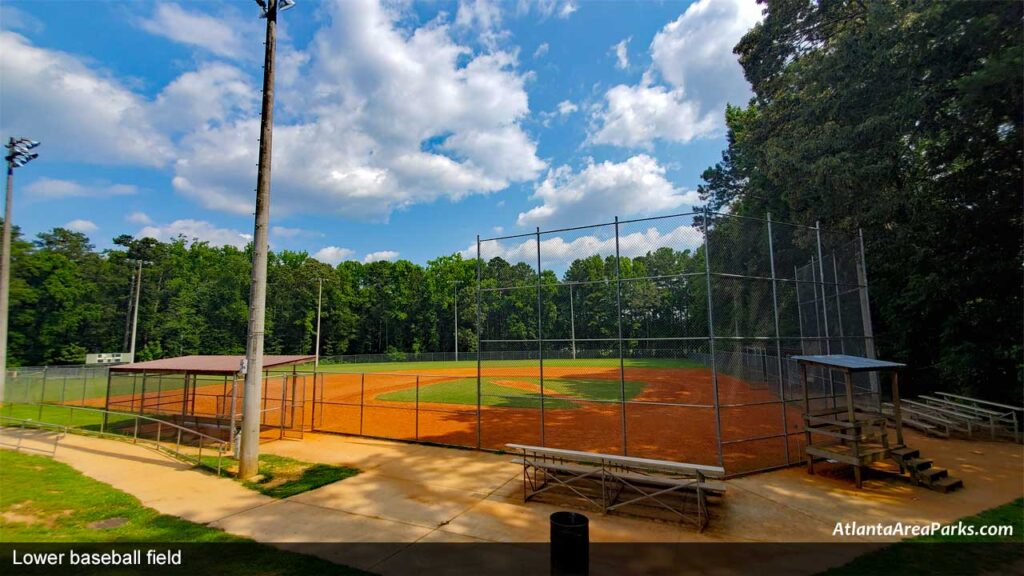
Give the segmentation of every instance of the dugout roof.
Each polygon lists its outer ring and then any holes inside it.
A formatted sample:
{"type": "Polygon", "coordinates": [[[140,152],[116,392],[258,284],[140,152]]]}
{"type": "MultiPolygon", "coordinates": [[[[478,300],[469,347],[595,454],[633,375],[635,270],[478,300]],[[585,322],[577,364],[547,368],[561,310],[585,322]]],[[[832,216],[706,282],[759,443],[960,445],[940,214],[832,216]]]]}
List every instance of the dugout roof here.
{"type": "Polygon", "coordinates": [[[905,364],[842,354],[833,354],[831,355],[807,355],[793,356],[792,359],[804,364],[810,364],[852,372],[904,369],[905,364]]]}
{"type": "MultiPolygon", "coordinates": [[[[134,373],[151,372],[192,373],[197,374],[230,375],[238,372],[243,355],[190,355],[178,357],[111,366],[109,371],[134,373]]],[[[308,362],[314,359],[314,355],[265,355],[263,361],[264,370],[308,362]]]]}

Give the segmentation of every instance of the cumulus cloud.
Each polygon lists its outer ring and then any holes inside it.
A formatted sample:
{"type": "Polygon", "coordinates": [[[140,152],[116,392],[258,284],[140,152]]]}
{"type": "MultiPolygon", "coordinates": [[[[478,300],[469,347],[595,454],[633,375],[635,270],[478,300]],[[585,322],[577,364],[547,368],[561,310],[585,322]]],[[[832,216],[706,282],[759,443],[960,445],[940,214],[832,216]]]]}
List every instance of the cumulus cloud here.
{"type": "Polygon", "coordinates": [[[28,33],[37,33],[42,31],[45,27],[41,21],[27,12],[7,4],[0,4],[0,27],[7,30],[19,30],[28,33]]]}
{"type": "Polygon", "coordinates": [[[231,65],[215,62],[200,65],[198,69],[184,73],[167,85],[157,97],[150,112],[156,124],[166,131],[175,132],[200,129],[211,123],[221,123],[237,114],[250,115],[258,114],[260,91],[241,70],[231,65]]]}
{"type": "Polygon", "coordinates": [[[45,143],[47,157],[100,164],[129,164],[154,167],[164,166],[173,156],[173,147],[169,138],[155,127],[150,117],[147,102],[107,73],[91,69],[78,57],[62,52],[38,48],[18,33],[2,31],[0,35],[0,75],[3,79],[3,89],[0,93],[0,132],[7,134],[28,134],[45,143]]]}
{"type": "Polygon", "coordinates": [[[389,250],[385,250],[383,251],[378,251],[366,254],[363,259],[363,263],[369,263],[381,261],[392,261],[398,258],[400,252],[389,250]]]}
{"type": "Polygon", "coordinates": [[[672,89],[643,82],[635,86],[618,85],[608,90],[605,95],[605,105],[596,116],[599,127],[589,138],[591,143],[621,146],[651,148],[654,140],[661,139],[685,143],[697,138],[712,135],[720,125],[721,110],[702,112],[699,102],[688,99],[682,89],[672,89]]]}
{"type": "Polygon", "coordinates": [[[521,16],[529,14],[533,14],[539,17],[543,20],[555,16],[562,19],[565,19],[572,15],[578,9],[576,0],[518,0],[517,5],[517,14],[521,16]]]}
{"type": "MultiPolygon", "coordinates": [[[[454,41],[447,24],[438,19],[413,30],[398,25],[399,15],[370,0],[355,2],[337,2],[325,7],[332,22],[317,33],[311,45],[308,63],[294,85],[281,87],[307,112],[302,122],[277,124],[274,137],[274,207],[278,214],[304,210],[325,210],[359,218],[383,219],[396,208],[444,197],[453,199],[505,189],[510,183],[535,179],[547,165],[536,156],[536,144],[519,124],[529,113],[524,74],[517,73],[517,55],[501,50],[478,54],[454,41]]],[[[253,168],[258,138],[258,118],[253,114],[182,138],[183,155],[175,163],[174,189],[210,208],[244,214],[251,213],[253,168]]]]}
{"type": "Polygon", "coordinates": [[[568,100],[564,100],[559,103],[557,107],[558,113],[561,115],[567,115],[577,111],[579,107],[574,103],[568,100]]]}
{"type": "Polygon", "coordinates": [[[152,225],[144,227],[135,236],[139,238],[148,237],[163,241],[173,241],[183,236],[188,242],[206,242],[213,246],[223,246],[228,245],[243,249],[252,239],[252,235],[235,230],[218,227],[207,221],[188,219],[181,219],[162,225],[152,225]]]}
{"type": "Polygon", "coordinates": [[[544,42],[539,45],[536,49],[533,54],[533,59],[538,59],[542,57],[548,53],[550,47],[548,43],[544,42]]]}
{"type": "MultiPolygon", "coordinates": [[[[589,139],[591,143],[635,147],[648,147],[656,140],[683,142],[719,134],[724,128],[724,110],[726,103],[741,103],[750,97],[750,89],[732,49],[742,36],[762,18],[761,9],[754,0],[700,0],[689,6],[679,17],[662,28],[655,36],[650,46],[652,65],[637,85],[616,85],[606,92],[604,102],[592,116],[593,128],[589,139]]],[[[625,45],[616,45],[617,66],[628,65],[625,45]]]]}
{"type": "Polygon", "coordinates": [[[696,192],[675,187],[665,176],[665,169],[652,157],[642,154],[632,157],[621,163],[610,162],[590,163],[580,172],[574,172],[570,166],[562,166],[550,171],[542,182],[535,187],[531,199],[542,203],[518,215],[518,225],[545,226],[607,220],[614,216],[646,215],[680,208],[700,201],[696,192]]]}
{"type": "Polygon", "coordinates": [[[141,225],[148,225],[154,223],[150,216],[145,213],[140,211],[136,211],[129,214],[125,218],[128,222],[141,225]]]}
{"type": "Polygon", "coordinates": [[[319,261],[335,266],[343,261],[350,259],[354,255],[354,251],[350,249],[334,246],[326,246],[313,254],[313,258],[319,261]]]}
{"type": "Polygon", "coordinates": [[[84,184],[76,181],[42,177],[32,182],[25,187],[26,192],[31,196],[46,199],[57,199],[73,197],[89,197],[98,198],[115,196],[132,195],[138,193],[138,189],[135,185],[103,183],[103,182],[84,184]]]}
{"type": "MultiPolygon", "coordinates": [[[[657,225],[649,225],[641,229],[620,231],[619,242],[619,254],[630,258],[644,255],[661,247],[670,247],[676,250],[694,250],[704,242],[701,232],[687,223],[662,230],[657,225]]],[[[547,269],[564,267],[577,259],[597,255],[604,257],[614,256],[616,249],[614,233],[603,232],[572,237],[558,236],[543,236],[541,243],[542,264],[547,269]]],[[[480,244],[480,255],[485,261],[498,257],[513,263],[521,262],[536,265],[537,245],[535,238],[486,241],[480,244]]],[[[476,258],[476,243],[461,252],[464,258],[476,258]]]]}
{"type": "Polygon", "coordinates": [[[229,19],[186,9],[175,3],[158,3],[154,12],[149,18],[142,19],[139,23],[143,29],[155,35],[165,37],[173,41],[203,49],[216,55],[228,58],[240,58],[253,48],[243,40],[245,32],[259,31],[257,27],[237,19],[229,19]]]}
{"type": "Polygon", "coordinates": [[[616,67],[622,70],[628,69],[629,65],[628,46],[632,38],[633,37],[631,37],[624,39],[613,46],[613,50],[616,58],[616,67]]]}
{"type": "Polygon", "coordinates": [[[66,223],[63,227],[74,232],[87,233],[96,231],[99,227],[92,221],[85,219],[75,219],[66,223]]]}

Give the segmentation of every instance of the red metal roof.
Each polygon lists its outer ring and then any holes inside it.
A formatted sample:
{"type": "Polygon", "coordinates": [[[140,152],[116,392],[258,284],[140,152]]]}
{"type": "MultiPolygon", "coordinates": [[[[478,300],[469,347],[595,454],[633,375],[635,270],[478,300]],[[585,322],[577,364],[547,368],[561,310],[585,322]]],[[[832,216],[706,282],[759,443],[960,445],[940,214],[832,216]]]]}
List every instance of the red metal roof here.
{"type": "MultiPolygon", "coordinates": [[[[238,372],[243,355],[190,355],[186,356],[111,366],[109,370],[120,372],[187,372],[201,374],[233,374],[238,372]]],[[[315,357],[311,355],[265,355],[264,360],[264,370],[312,361],[315,357]]]]}

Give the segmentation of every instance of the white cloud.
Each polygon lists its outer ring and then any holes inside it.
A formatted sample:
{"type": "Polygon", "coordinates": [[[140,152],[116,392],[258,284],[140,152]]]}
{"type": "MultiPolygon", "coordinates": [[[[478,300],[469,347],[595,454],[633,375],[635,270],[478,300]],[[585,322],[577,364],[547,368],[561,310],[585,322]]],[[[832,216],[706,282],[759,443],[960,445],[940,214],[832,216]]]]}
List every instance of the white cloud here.
{"type": "Polygon", "coordinates": [[[96,231],[99,227],[92,221],[85,219],[76,219],[66,223],[63,227],[74,232],[87,233],[96,231]]]}
{"type": "Polygon", "coordinates": [[[572,113],[578,111],[578,106],[572,102],[568,100],[564,100],[558,104],[557,109],[559,114],[564,116],[572,113]]]}
{"type": "Polygon", "coordinates": [[[148,115],[147,102],[107,74],[90,69],[81,59],[66,53],[38,48],[23,36],[12,32],[0,32],[0,75],[3,79],[3,89],[0,93],[0,134],[26,134],[44,143],[47,158],[64,159],[101,164],[131,164],[157,167],[165,165],[173,156],[173,147],[168,137],[155,128],[148,115]]]}
{"type": "Polygon", "coordinates": [[[239,114],[248,115],[258,114],[260,90],[251,84],[247,76],[239,69],[223,63],[201,64],[197,70],[184,73],[167,85],[153,102],[151,114],[155,122],[167,132],[178,132],[200,129],[211,122],[221,123],[239,114]]]}
{"type": "Polygon", "coordinates": [[[613,50],[616,58],[616,67],[622,70],[626,70],[629,66],[628,47],[632,37],[624,39],[613,46],[613,50]]]}
{"type": "Polygon", "coordinates": [[[543,21],[553,15],[563,19],[567,18],[578,9],[575,0],[518,0],[516,11],[518,15],[522,16],[533,13],[540,17],[543,21]]]}
{"type": "Polygon", "coordinates": [[[504,227],[502,226],[494,226],[492,229],[494,233],[500,235],[504,233],[504,227]]]}
{"type": "Polygon", "coordinates": [[[549,43],[545,42],[539,45],[536,49],[533,54],[533,59],[538,59],[542,57],[548,53],[550,48],[549,43]]]}
{"type": "MultiPolygon", "coordinates": [[[[545,269],[564,267],[577,259],[597,255],[604,257],[615,255],[616,249],[614,233],[609,230],[573,237],[543,235],[541,242],[541,260],[545,269]]],[[[632,258],[645,255],[662,247],[670,247],[676,250],[694,250],[703,243],[703,236],[699,230],[688,224],[682,224],[663,231],[655,224],[635,231],[620,231],[619,242],[619,255],[632,258]]],[[[525,239],[499,240],[480,242],[480,256],[485,261],[498,257],[514,263],[521,261],[535,266],[537,255],[536,238],[530,237],[525,239]]],[[[464,258],[476,258],[476,243],[460,252],[464,258]]]]}
{"type": "Polygon", "coordinates": [[[341,262],[350,259],[354,253],[351,249],[334,246],[327,246],[316,252],[312,257],[317,260],[335,266],[341,262]]]}
{"type": "MultiPolygon", "coordinates": [[[[280,87],[293,105],[304,111],[301,122],[278,122],[274,136],[274,211],[279,214],[300,211],[329,211],[350,217],[384,219],[394,209],[445,197],[456,200],[466,196],[502,190],[513,182],[533,180],[547,165],[536,156],[536,144],[519,126],[529,112],[524,75],[517,72],[517,55],[503,50],[474,55],[470,48],[455,43],[446,24],[438,19],[413,30],[395,23],[401,17],[371,0],[336,2],[324,7],[332,22],[315,35],[306,63],[292,86],[280,87]]],[[[174,188],[208,208],[250,214],[259,121],[255,114],[190,134],[182,139],[183,154],[175,164],[174,188]]]]}
{"type": "MultiPolygon", "coordinates": [[[[589,139],[590,143],[648,147],[657,139],[681,142],[718,135],[724,127],[724,109],[727,102],[742,104],[750,95],[749,86],[744,77],[733,48],[742,36],[761,19],[761,9],[754,0],[701,0],[690,5],[681,16],[658,31],[650,46],[652,66],[636,86],[618,85],[606,91],[604,104],[592,116],[594,126],[589,139]]],[[[617,52],[620,45],[616,45],[617,65],[629,62],[617,52]]]]}
{"type": "Polygon", "coordinates": [[[300,228],[277,226],[271,226],[271,233],[274,237],[287,238],[312,237],[321,237],[324,235],[319,232],[300,228]]]}
{"type": "Polygon", "coordinates": [[[536,225],[545,226],[607,220],[614,216],[648,215],[700,202],[697,193],[676,187],[665,178],[665,170],[654,158],[641,154],[630,158],[621,163],[606,162],[589,164],[577,174],[567,165],[549,171],[544,181],[537,185],[531,198],[542,204],[519,214],[517,222],[521,226],[536,225]]]}
{"type": "Polygon", "coordinates": [[[163,241],[172,241],[182,236],[188,241],[206,242],[213,246],[221,246],[228,245],[243,249],[252,239],[252,235],[240,232],[236,230],[218,227],[206,221],[187,219],[182,219],[163,225],[153,225],[144,227],[135,236],[140,238],[148,237],[163,241]]]}
{"type": "Polygon", "coordinates": [[[458,6],[454,23],[457,27],[474,29],[478,31],[481,43],[492,49],[496,48],[498,42],[509,35],[507,31],[501,30],[502,17],[500,4],[491,0],[460,0],[458,6]]]}
{"type": "Polygon", "coordinates": [[[7,30],[19,30],[28,33],[37,33],[42,31],[45,27],[43,23],[37,18],[26,12],[13,6],[5,4],[0,4],[0,28],[7,30]]]}
{"type": "Polygon", "coordinates": [[[239,58],[245,56],[246,52],[256,50],[261,44],[243,39],[248,31],[250,35],[259,28],[245,23],[237,18],[215,17],[211,15],[185,9],[177,4],[169,3],[160,3],[151,17],[140,21],[141,27],[150,33],[167,38],[176,42],[201,48],[219,56],[230,58],[239,58]]]}
{"type": "Polygon", "coordinates": [[[363,257],[363,263],[369,263],[381,261],[392,261],[398,258],[400,252],[387,250],[369,253],[363,257]]]}
{"type": "Polygon", "coordinates": [[[605,106],[598,111],[594,117],[598,128],[589,137],[589,143],[649,148],[655,139],[663,139],[678,142],[688,142],[696,138],[708,136],[716,132],[720,124],[721,111],[707,111],[702,114],[699,103],[686,98],[682,90],[649,85],[643,82],[637,86],[618,85],[608,90],[605,95],[605,106]]]}
{"type": "Polygon", "coordinates": [[[148,225],[154,223],[150,216],[145,213],[140,211],[136,211],[131,213],[126,216],[126,220],[131,223],[142,225],[148,225]]]}
{"type": "Polygon", "coordinates": [[[138,193],[138,188],[133,185],[123,184],[97,183],[85,184],[73,181],[43,177],[32,182],[25,187],[26,192],[31,196],[46,199],[56,199],[74,197],[93,197],[98,198],[115,196],[132,195],[138,193]]]}

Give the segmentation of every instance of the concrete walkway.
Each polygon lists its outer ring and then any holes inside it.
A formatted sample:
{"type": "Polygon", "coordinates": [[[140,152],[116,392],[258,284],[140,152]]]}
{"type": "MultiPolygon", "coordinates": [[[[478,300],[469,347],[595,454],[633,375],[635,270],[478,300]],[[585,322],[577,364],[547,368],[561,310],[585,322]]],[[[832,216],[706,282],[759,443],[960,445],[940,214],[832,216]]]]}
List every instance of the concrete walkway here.
{"type": "MultiPolygon", "coordinates": [[[[196,471],[145,448],[126,443],[71,435],[61,441],[54,458],[132,495],[151,508],[261,541],[276,543],[326,542],[379,543],[362,548],[347,546],[333,557],[329,547],[318,553],[335,561],[384,574],[402,574],[430,564],[432,574],[443,573],[443,558],[430,563],[410,543],[449,542],[547,542],[549,513],[561,509],[546,503],[522,503],[521,468],[504,455],[334,435],[308,434],[300,441],[279,441],[263,445],[263,451],[309,461],[348,465],[363,470],[358,476],[284,500],[275,500],[250,491],[231,480],[196,471]]],[[[712,509],[714,516],[707,532],[699,535],[693,527],[590,512],[590,534],[593,542],[767,542],[866,541],[832,536],[837,522],[923,524],[950,521],[1021,497],[1024,484],[1024,454],[1019,444],[930,439],[910,432],[906,442],[965,481],[966,489],[943,495],[880,475],[869,475],[863,490],[856,490],[844,469],[819,466],[823,474],[810,476],[800,467],[731,480],[721,506],[712,509]]],[[[523,548],[523,570],[546,569],[547,557],[535,548],[523,548]]],[[[798,573],[813,573],[845,559],[830,556],[818,562],[803,562],[798,573]]],[[[25,446],[47,451],[51,448],[38,438],[25,440],[25,446]]],[[[750,566],[764,566],[771,558],[750,558],[750,566]]],[[[606,564],[610,572],[622,569],[606,564]]],[[[7,428],[5,435],[20,434],[7,428]]]]}

